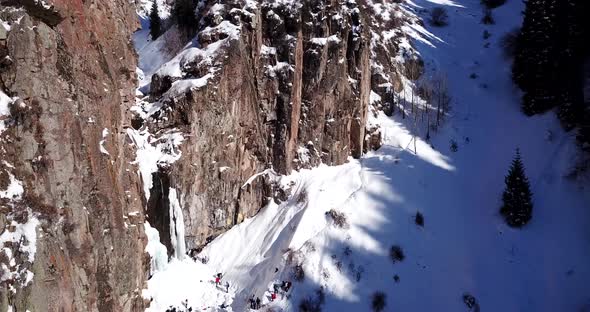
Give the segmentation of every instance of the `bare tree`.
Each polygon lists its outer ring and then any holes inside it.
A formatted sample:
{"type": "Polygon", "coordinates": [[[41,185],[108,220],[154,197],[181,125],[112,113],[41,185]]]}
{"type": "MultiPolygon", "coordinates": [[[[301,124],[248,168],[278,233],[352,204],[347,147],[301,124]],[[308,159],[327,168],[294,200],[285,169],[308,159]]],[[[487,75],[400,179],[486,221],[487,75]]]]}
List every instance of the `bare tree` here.
{"type": "Polygon", "coordinates": [[[447,79],[446,75],[440,73],[432,77],[433,95],[436,102],[437,113],[436,116],[436,127],[440,126],[441,119],[448,111],[451,99],[450,95],[448,91],[448,86],[447,79]]]}

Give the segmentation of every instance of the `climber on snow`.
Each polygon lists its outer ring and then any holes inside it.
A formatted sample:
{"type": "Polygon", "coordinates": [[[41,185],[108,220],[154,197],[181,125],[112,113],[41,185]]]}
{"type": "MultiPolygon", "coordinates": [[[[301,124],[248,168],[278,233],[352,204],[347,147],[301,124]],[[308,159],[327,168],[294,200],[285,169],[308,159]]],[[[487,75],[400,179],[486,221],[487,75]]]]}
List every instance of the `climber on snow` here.
{"type": "Polygon", "coordinates": [[[217,275],[215,277],[215,284],[217,285],[221,285],[221,283],[222,273],[217,273],[217,275]]]}
{"type": "Polygon", "coordinates": [[[284,290],[282,291],[288,292],[290,289],[292,285],[290,281],[283,281],[281,287],[284,290]]]}

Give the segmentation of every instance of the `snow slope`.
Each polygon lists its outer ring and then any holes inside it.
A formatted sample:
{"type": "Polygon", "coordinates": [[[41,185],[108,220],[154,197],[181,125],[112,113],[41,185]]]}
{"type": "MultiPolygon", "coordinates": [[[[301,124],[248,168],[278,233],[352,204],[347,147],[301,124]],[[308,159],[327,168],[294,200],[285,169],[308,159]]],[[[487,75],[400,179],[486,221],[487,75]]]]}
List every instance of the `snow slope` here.
{"type": "Polygon", "coordinates": [[[379,114],[372,122],[380,125],[384,140],[383,148],[345,165],[304,170],[282,178],[281,183],[294,191],[291,199],[279,205],[269,204],[255,217],[247,220],[214,240],[199,256],[209,258],[207,265],[187,259],[175,259],[152,277],[143,295],[153,299],[150,311],[160,311],[185,299],[196,308],[215,311],[223,304],[231,305],[226,311],[246,311],[246,300],[252,295],[262,297],[269,311],[297,311],[300,300],[313,295],[323,285],[325,294],[324,311],[370,311],[371,294],[382,290],[387,296],[386,311],[468,311],[460,296],[471,293],[484,311],[578,311],[590,308],[590,295],[585,284],[590,278],[590,194],[587,189],[563,178],[576,151],[572,134],[563,132],[553,113],[527,118],[519,112],[518,94],[510,80],[510,65],[502,56],[498,41],[503,34],[518,25],[523,3],[512,0],[494,11],[495,25],[480,25],[482,13],[479,1],[408,0],[407,8],[428,17],[421,9],[441,5],[448,9],[450,25],[443,28],[413,26],[407,31],[415,37],[416,48],[427,64],[427,69],[447,73],[452,97],[452,111],[443,128],[427,143],[418,138],[414,154],[412,127],[403,120],[379,114]],[[534,196],[533,219],[523,230],[507,228],[498,213],[505,176],[517,146],[521,151],[534,196]],[[289,297],[267,304],[272,284],[284,280],[295,282],[289,297]],[[337,228],[325,214],[330,208],[345,213],[348,221],[348,228],[337,228]],[[212,284],[213,274],[222,271],[231,285],[228,293],[212,284]],[[395,264],[389,258],[389,248],[395,244],[403,248],[406,258],[395,264]],[[293,266],[301,263],[305,273],[304,281],[296,282],[291,275],[293,266]],[[425,225],[422,229],[414,224],[413,217],[417,210],[425,216],[425,225]],[[457,152],[450,152],[449,142],[453,138],[458,144],[457,152]],[[493,34],[487,41],[481,37],[484,29],[493,34]],[[552,141],[545,138],[546,131],[552,131],[552,141]],[[472,73],[479,75],[476,79],[469,78],[472,73]]]}

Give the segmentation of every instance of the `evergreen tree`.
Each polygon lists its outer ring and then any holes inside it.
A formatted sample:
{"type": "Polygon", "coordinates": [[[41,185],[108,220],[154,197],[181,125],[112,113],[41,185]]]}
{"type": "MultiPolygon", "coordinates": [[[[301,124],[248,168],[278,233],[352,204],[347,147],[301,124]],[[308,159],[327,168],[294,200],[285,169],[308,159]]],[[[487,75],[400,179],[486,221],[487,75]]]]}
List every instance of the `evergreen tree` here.
{"type": "Polygon", "coordinates": [[[151,9],[149,17],[150,21],[150,35],[152,39],[153,40],[157,39],[161,34],[161,19],[158,12],[158,7],[157,0],[153,0],[151,9]]]}
{"type": "Polygon", "coordinates": [[[559,54],[555,61],[557,78],[555,91],[556,96],[559,100],[559,107],[558,116],[563,126],[566,130],[570,130],[577,126],[581,120],[584,112],[584,97],[583,93],[584,85],[584,72],[582,64],[584,63],[584,43],[587,41],[584,35],[584,21],[586,18],[583,6],[578,0],[564,0],[559,2],[557,9],[557,24],[559,35],[556,39],[559,47],[559,54]]]}
{"type": "Polygon", "coordinates": [[[378,312],[382,311],[385,309],[386,303],[386,294],[380,291],[378,291],[373,294],[371,305],[373,311],[378,312]]]}
{"type": "Polygon", "coordinates": [[[524,168],[519,150],[517,149],[516,154],[508,174],[505,179],[506,186],[502,198],[503,203],[500,211],[509,226],[514,227],[522,227],[532,218],[532,195],[527,177],[526,177],[524,168]]]}
{"type": "Polygon", "coordinates": [[[197,27],[197,20],[195,12],[196,8],[195,0],[176,0],[174,6],[173,11],[173,15],[175,19],[179,29],[185,32],[185,34],[191,34],[197,27]]]}
{"type": "Polygon", "coordinates": [[[556,0],[528,0],[526,4],[522,29],[517,39],[515,56],[512,71],[514,82],[526,93],[522,103],[525,114],[530,115],[544,112],[558,105],[554,92],[550,91],[555,85],[556,53],[560,50],[555,39],[557,35],[556,16],[557,9],[556,0]]]}

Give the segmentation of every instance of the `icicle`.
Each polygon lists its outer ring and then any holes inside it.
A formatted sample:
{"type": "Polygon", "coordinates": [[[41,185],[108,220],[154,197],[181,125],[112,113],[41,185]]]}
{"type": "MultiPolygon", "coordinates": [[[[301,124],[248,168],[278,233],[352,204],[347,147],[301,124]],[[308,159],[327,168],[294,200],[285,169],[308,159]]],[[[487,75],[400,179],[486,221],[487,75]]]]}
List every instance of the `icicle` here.
{"type": "Polygon", "coordinates": [[[184,228],[184,224],[182,210],[178,200],[176,189],[170,188],[169,192],[170,214],[170,228],[171,242],[174,249],[176,259],[183,259],[185,255],[186,251],[186,246],[184,236],[185,231],[184,228]]]}
{"type": "Polygon", "coordinates": [[[144,224],[146,236],[147,236],[148,242],[144,250],[149,254],[151,259],[150,268],[150,272],[153,276],[153,274],[158,271],[163,271],[166,267],[168,262],[167,251],[166,247],[160,242],[160,236],[158,230],[150,226],[150,224],[146,221],[144,224]]]}

